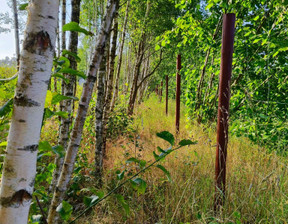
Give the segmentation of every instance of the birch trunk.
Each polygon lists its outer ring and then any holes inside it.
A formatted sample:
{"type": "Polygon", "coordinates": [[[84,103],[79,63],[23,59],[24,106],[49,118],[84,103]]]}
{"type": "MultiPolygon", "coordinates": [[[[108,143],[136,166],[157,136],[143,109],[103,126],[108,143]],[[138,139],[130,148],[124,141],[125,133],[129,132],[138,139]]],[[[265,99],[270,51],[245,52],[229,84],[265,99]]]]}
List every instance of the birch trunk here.
{"type": "MultiPolygon", "coordinates": [[[[96,131],[95,130],[96,137],[95,158],[95,177],[100,178],[102,174],[103,156],[103,126],[104,128],[103,121],[104,102],[105,96],[105,89],[106,69],[107,69],[106,62],[107,53],[105,52],[102,58],[99,71],[98,73],[97,98],[95,110],[96,119],[95,123],[95,127],[96,131]]],[[[108,46],[106,46],[106,51],[108,51],[108,46]]],[[[99,184],[101,184],[101,180],[99,178],[99,184]]]]}
{"type": "MultiPolygon", "coordinates": [[[[95,154],[96,154],[95,160],[96,164],[96,172],[99,171],[99,177],[100,179],[102,175],[103,165],[103,158],[105,157],[107,132],[107,123],[110,112],[110,107],[112,98],[113,88],[114,67],[115,65],[116,50],[118,31],[118,14],[116,14],[114,20],[113,34],[112,41],[112,45],[110,55],[110,62],[109,66],[108,77],[106,91],[106,95],[102,113],[103,113],[102,130],[101,136],[98,136],[100,141],[102,145],[102,148],[98,147],[97,146],[98,139],[96,134],[96,150],[95,154]],[[100,155],[99,159],[98,157],[97,159],[98,150],[101,150],[99,155],[100,155]]],[[[96,106],[96,111],[100,109],[96,106]]],[[[99,96],[99,92],[98,91],[97,101],[99,96]]],[[[97,133],[97,124],[96,126],[96,131],[97,133]]],[[[97,118],[97,113],[96,115],[96,120],[97,118]]]]}
{"type": "Polygon", "coordinates": [[[111,105],[111,111],[113,110],[117,99],[118,98],[119,86],[120,73],[121,69],[123,52],[125,42],[126,30],[128,18],[128,13],[130,0],[128,0],[127,3],[125,17],[124,21],[122,34],[121,39],[120,49],[119,52],[119,56],[117,68],[115,84],[115,88],[111,105]]]}
{"type": "Polygon", "coordinates": [[[110,61],[109,68],[108,76],[106,92],[105,107],[105,112],[104,116],[107,117],[110,111],[110,106],[112,98],[113,88],[113,84],[114,72],[116,53],[116,49],[118,33],[118,16],[117,13],[114,19],[113,35],[112,38],[112,45],[110,55],[110,61]]]}
{"type": "Polygon", "coordinates": [[[20,54],[20,47],[19,34],[19,30],[18,15],[17,4],[16,0],[13,0],[12,4],[13,4],[14,21],[15,37],[15,44],[16,54],[17,66],[17,70],[19,70],[20,54]]]}
{"type": "Polygon", "coordinates": [[[58,16],[59,1],[36,0],[29,4],[29,14],[20,62],[19,76],[14,101],[14,106],[8,140],[7,151],[6,157],[4,163],[0,199],[0,211],[1,223],[18,224],[27,223],[29,210],[31,202],[36,171],[37,153],[43,115],[45,99],[52,69],[58,16]]]}
{"type": "MultiPolygon", "coordinates": [[[[62,0],[62,19],[61,17],[62,28],[66,23],[66,0],[62,0]]],[[[66,32],[62,30],[62,51],[66,49],[66,32]]]]}
{"type": "MultiPolygon", "coordinates": [[[[72,108],[73,102],[72,100],[66,100],[62,102],[63,109],[62,111],[68,112],[68,118],[61,118],[59,138],[58,144],[62,146],[66,152],[69,137],[69,131],[73,116],[73,112],[72,108]]],[[[75,95],[74,86],[76,82],[76,77],[69,74],[65,74],[65,78],[69,80],[69,83],[63,82],[63,86],[64,90],[63,91],[64,95],[70,97],[75,95]]],[[[55,161],[56,167],[53,174],[53,177],[50,188],[50,192],[53,192],[57,183],[64,160],[63,156],[62,158],[57,155],[55,161]]],[[[81,0],[72,0],[72,12],[71,21],[75,22],[79,24],[80,6],[81,0]]],[[[70,32],[70,36],[69,51],[73,53],[77,54],[78,38],[78,32],[74,32],[70,32]]],[[[75,58],[71,56],[68,57],[70,63],[70,67],[75,70],[77,70],[77,63],[75,58]]]]}
{"type": "Polygon", "coordinates": [[[79,106],[75,120],[67,150],[64,161],[59,180],[58,181],[49,210],[48,219],[48,223],[51,224],[58,223],[59,217],[56,211],[57,206],[61,203],[70,180],[72,175],[77,154],[80,144],[84,125],[89,105],[92,95],[93,89],[96,79],[96,74],[103,55],[108,36],[112,21],[116,11],[116,5],[119,4],[119,0],[109,0],[107,4],[107,8],[105,18],[102,24],[101,30],[99,34],[93,59],[89,69],[88,77],[83,87],[82,95],[79,104],[79,106]]]}

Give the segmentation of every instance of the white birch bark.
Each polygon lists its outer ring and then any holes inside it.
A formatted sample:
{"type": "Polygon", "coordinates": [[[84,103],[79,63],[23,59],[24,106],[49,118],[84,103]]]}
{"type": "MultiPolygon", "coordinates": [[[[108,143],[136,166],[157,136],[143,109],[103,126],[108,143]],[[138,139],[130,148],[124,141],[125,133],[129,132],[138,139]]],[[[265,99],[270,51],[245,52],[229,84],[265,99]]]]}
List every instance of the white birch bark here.
{"type": "Polygon", "coordinates": [[[57,206],[61,203],[70,180],[72,175],[77,154],[80,144],[84,125],[89,105],[92,95],[93,89],[96,79],[96,74],[103,55],[109,32],[111,28],[111,24],[116,11],[116,4],[119,3],[119,0],[109,0],[107,4],[107,8],[105,18],[103,21],[96,45],[96,48],[92,62],[90,66],[88,76],[86,81],[83,87],[82,95],[79,104],[79,106],[72,131],[65,158],[61,173],[53,197],[49,210],[48,219],[48,223],[51,224],[58,223],[59,217],[56,211],[57,206]]]}
{"type": "Polygon", "coordinates": [[[14,106],[9,134],[7,148],[7,153],[4,163],[2,181],[0,196],[0,211],[1,223],[6,224],[20,224],[27,223],[29,210],[31,202],[36,171],[37,153],[43,115],[45,99],[50,78],[55,44],[59,2],[58,0],[33,0],[29,6],[29,15],[25,33],[22,54],[21,53],[19,76],[14,101],[14,106]]]}
{"type": "Polygon", "coordinates": [[[16,54],[17,66],[17,70],[19,70],[20,53],[20,47],[19,34],[19,30],[18,15],[17,4],[16,0],[13,0],[13,6],[14,22],[14,26],[15,32],[14,30],[15,36],[15,42],[16,54]]]}
{"type": "MultiPolygon", "coordinates": [[[[68,112],[68,118],[61,118],[61,122],[59,132],[59,137],[58,144],[64,147],[65,152],[67,147],[69,138],[69,132],[70,126],[72,122],[73,116],[73,107],[72,109],[73,101],[71,100],[66,100],[62,102],[62,111],[68,112]]],[[[65,74],[65,76],[69,81],[69,83],[65,83],[63,80],[62,86],[64,95],[70,97],[75,95],[74,86],[76,82],[76,77],[69,74],[65,74]]],[[[53,178],[50,187],[50,192],[54,192],[60,173],[63,164],[64,158],[60,158],[57,154],[55,161],[56,167],[53,173],[53,178]]],[[[80,4],[81,0],[72,0],[72,10],[71,21],[75,22],[79,24],[80,10],[80,4]]],[[[72,31],[70,35],[69,51],[73,53],[77,54],[78,38],[78,32],[72,31]]],[[[70,66],[72,69],[77,70],[77,62],[75,58],[69,55],[70,66]]]]}

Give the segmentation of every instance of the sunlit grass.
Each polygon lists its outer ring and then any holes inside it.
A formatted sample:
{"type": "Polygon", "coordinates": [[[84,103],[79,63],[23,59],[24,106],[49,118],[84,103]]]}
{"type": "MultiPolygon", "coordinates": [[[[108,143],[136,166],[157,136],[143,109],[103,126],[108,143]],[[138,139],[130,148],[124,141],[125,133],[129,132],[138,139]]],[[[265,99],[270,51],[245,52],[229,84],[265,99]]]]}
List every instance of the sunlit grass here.
{"type": "MultiPolygon", "coordinates": [[[[182,114],[179,134],[176,139],[188,138],[199,141],[197,145],[186,147],[168,156],[162,163],[171,173],[173,182],[168,182],[162,171],[154,167],[141,177],[147,181],[148,187],[144,195],[139,195],[127,185],[118,192],[123,195],[130,207],[130,213],[128,217],[121,206],[113,196],[94,208],[94,215],[84,218],[77,223],[215,223],[285,223],[288,218],[288,201],[287,195],[288,180],[286,176],[287,159],[278,156],[274,153],[270,154],[265,149],[253,144],[247,139],[230,136],[228,150],[227,195],[226,203],[221,214],[215,217],[213,212],[214,188],[214,167],[216,143],[215,126],[209,128],[200,126],[192,121],[188,122],[184,116],[185,107],[182,105],[182,114]]],[[[123,170],[126,160],[131,157],[153,161],[152,151],[156,151],[157,146],[164,148],[168,146],[166,142],[156,136],[156,133],[165,130],[175,134],[175,101],[169,101],[169,115],[165,115],[165,102],[160,103],[158,98],[153,97],[136,108],[135,115],[134,129],[137,131],[129,137],[121,137],[112,142],[108,142],[105,166],[104,188],[109,189],[117,184],[115,171],[118,169],[123,170]]]]}

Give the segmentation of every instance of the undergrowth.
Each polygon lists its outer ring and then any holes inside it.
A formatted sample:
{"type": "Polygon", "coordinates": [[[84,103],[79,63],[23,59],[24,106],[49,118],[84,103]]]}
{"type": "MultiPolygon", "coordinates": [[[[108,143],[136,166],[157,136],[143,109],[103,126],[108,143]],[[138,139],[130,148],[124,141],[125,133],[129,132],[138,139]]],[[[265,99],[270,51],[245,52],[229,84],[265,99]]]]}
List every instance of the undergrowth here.
{"type": "MultiPolygon", "coordinates": [[[[285,223],[288,218],[287,187],[288,183],[286,175],[287,159],[279,156],[253,144],[248,139],[234,136],[230,137],[228,150],[227,199],[221,214],[215,218],[213,213],[214,189],[214,166],[216,143],[215,127],[207,128],[187,120],[184,116],[185,107],[182,105],[182,111],[179,139],[187,138],[199,141],[197,145],[188,146],[167,157],[162,163],[171,172],[172,182],[169,182],[165,176],[160,170],[152,169],[141,176],[147,183],[146,193],[140,195],[128,185],[123,187],[118,193],[124,196],[129,210],[119,203],[115,197],[111,197],[95,207],[91,213],[81,219],[76,223],[186,223],[285,223]]],[[[165,115],[165,102],[160,103],[158,98],[152,97],[138,107],[135,113],[135,118],[133,124],[134,132],[109,141],[107,147],[107,157],[105,161],[104,185],[102,189],[106,193],[118,184],[114,173],[125,166],[125,161],[131,156],[149,161],[153,161],[153,152],[157,146],[167,147],[166,143],[156,137],[156,132],[167,130],[175,134],[174,106],[175,102],[169,100],[169,115],[165,115]]],[[[86,184],[85,189],[100,190],[93,186],[93,180],[89,188],[86,184]]]]}

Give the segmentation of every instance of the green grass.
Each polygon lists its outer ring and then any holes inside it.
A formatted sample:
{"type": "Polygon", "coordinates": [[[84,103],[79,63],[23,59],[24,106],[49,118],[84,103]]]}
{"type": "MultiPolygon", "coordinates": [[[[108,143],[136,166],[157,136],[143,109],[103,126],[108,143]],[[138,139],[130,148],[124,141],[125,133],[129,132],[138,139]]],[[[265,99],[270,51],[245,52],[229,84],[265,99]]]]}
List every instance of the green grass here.
{"type": "MultiPolygon", "coordinates": [[[[184,116],[186,107],[182,106],[182,114],[180,128],[180,133],[177,139],[187,138],[198,141],[197,145],[188,146],[170,155],[162,163],[170,172],[174,182],[168,182],[163,172],[157,168],[153,168],[141,176],[146,180],[148,186],[144,195],[139,195],[128,185],[122,188],[118,193],[123,195],[130,208],[130,215],[126,214],[123,208],[113,196],[95,207],[92,212],[77,223],[212,223],[285,223],[288,218],[288,179],[286,174],[287,170],[287,159],[279,156],[274,153],[268,153],[266,149],[258,147],[245,138],[230,137],[228,149],[227,199],[221,214],[215,217],[213,213],[214,187],[214,167],[216,143],[215,126],[208,128],[187,120],[184,116]]],[[[158,145],[163,148],[167,147],[167,143],[157,137],[156,133],[165,130],[175,134],[174,101],[169,101],[169,116],[165,115],[165,102],[160,103],[156,97],[152,97],[136,108],[133,128],[137,131],[129,138],[122,136],[112,142],[108,142],[107,151],[107,157],[105,161],[104,191],[107,192],[117,184],[115,171],[118,169],[123,170],[125,166],[125,160],[131,156],[150,161],[154,161],[152,153],[158,145]]],[[[92,149],[88,154],[88,160],[93,161],[94,153],[92,149]]]]}

